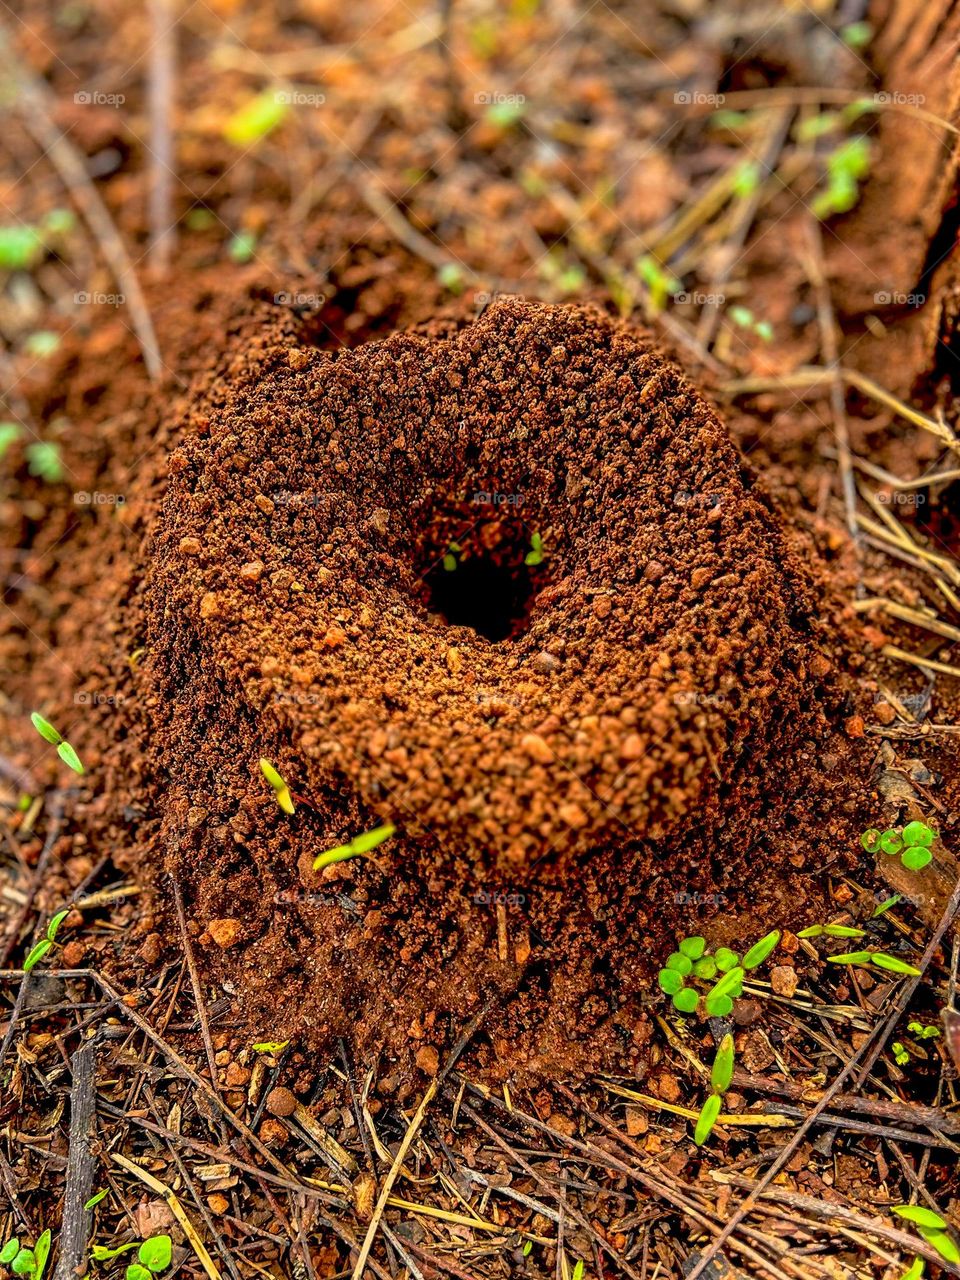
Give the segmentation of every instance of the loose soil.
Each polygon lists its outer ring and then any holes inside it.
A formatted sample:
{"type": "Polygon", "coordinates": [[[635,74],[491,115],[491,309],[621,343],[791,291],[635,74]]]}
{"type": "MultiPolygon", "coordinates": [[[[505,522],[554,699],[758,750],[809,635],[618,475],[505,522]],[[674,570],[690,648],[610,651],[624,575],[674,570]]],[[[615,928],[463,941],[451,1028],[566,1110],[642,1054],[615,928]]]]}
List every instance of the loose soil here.
{"type": "MultiPolygon", "coordinates": [[[[182,884],[201,959],[260,1039],[299,1036],[321,1051],[344,1035],[359,1058],[427,1062],[491,999],[484,1067],[494,1077],[638,1068],[648,1036],[651,977],[676,937],[721,913],[724,938],[749,940],[764,923],[800,925],[822,905],[810,877],[855,843],[857,808],[865,802],[864,760],[842,728],[857,699],[860,660],[839,603],[710,408],[646,334],[588,308],[499,301],[476,319],[468,310],[334,354],[290,311],[255,299],[235,302],[223,355],[210,359],[169,426],[160,400],[126,457],[150,450],[126,503],[93,511],[113,550],[110,571],[59,620],[59,642],[97,690],[69,737],[110,785],[84,809],[103,837],[133,845],[127,860],[165,891],[168,872],[182,884]],[[399,833],[372,856],[313,873],[316,854],[384,821],[399,833]],[[263,755],[287,778],[298,806],[292,819],[281,813],[257,766],[263,755]],[[535,532],[545,546],[542,564],[525,564],[535,532]]],[[[70,724],[51,687],[45,711],[70,724]]]]}

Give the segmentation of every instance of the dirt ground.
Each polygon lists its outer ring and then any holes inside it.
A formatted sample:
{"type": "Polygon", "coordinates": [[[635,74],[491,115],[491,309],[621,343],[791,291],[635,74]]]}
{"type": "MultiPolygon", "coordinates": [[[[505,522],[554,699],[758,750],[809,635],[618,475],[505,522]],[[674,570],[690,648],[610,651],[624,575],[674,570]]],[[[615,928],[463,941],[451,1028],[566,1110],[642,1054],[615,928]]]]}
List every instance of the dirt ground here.
{"type": "Polygon", "coordinates": [[[918,1201],[955,1226],[955,1069],[941,1012],[955,1001],[957,948],[950,952],[960,706],[955,348],[955,6],[698,4],[447,6],[203,3],[136,9],[102,0],[93,6],[31,3],[0,27],[0,71],[11,89],[1,197],[9,227],[33,229],[2,273],[0,488],[4,973],[0,1166],[11,1236],[55,1231],[57,1280],[86,1265],[88,1237],[110,1245],[169,1231],[184,1274],[544,1276],[687,1275],[715,1266],[800,1279],[959,1264],[883,1207],[918,1201]],[[742,952],[771,929],[780,943],[726,1016],[680,1016],[656,976],[686,934],[742,952]],[[861,848],[860,832],[913,820],[937,829],[933,862],[918,872],[861,848]],[[738,1066],[709,1146],[691,1142],[710,1061],[729,1030],[738,1066]],[[386,823],[396,831],[371,853],[315,871],[315,856],[386,823]],[[866,945],[924,973],[921,980],[825,959],[866,945]],[[74,776],[29,723],[37,710],[76,748],[86,772],[74,776]],[[55,949],[27,976],[22,958],[66,908],[55,949]],[[290,785],[293,813],[282,811],[258,764],[265,757],[290,785]],[[866,941],[796,936],[830,920],[866,941]],[[96,1115],[92,1145],[71,1126],[89,1104],[96,1115]]]}

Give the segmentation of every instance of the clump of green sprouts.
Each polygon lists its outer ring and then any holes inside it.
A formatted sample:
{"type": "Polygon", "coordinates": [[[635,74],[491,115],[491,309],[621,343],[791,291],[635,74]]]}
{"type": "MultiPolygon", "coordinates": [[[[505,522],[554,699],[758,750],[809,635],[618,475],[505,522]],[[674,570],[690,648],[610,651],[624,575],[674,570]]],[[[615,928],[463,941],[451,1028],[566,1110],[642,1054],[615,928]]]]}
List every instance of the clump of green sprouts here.
{"type": "Polygon", "coordinates": [[[707,951],[705,938],[697,935],[681,939],[677,951],[669,956],[658,975],[659,986],[672,1000],[673,1007],[683,1014],[693,1014],[699,1007],[701,995],[695,985],[687,985],[687,980],[703,985],[713,983],[703,995],[704,1007],[708,1017],[726,1017],[732,1012],[734,1000],[742,994],[745,972],[762,964],[780,942],[781,932],[777,930],[770,932],[748,949],[742,958],[730,948],[720,947],[712,953],[707,951]]]}
{"type": "Polygon", "coordinates": [[[61,760],[71,769],[78,774],[83,775],[85,770],[73,746],[67,741],[63,737],[54,726],[37,712],[32,712],[31,719],[33,726],[42,738],[57,748],[57,753],[61,760]]]}
{"type": "Polygon", "coordinates": [[[938,834],[923,822],[915,820],[906,824],[901,830],[890,828],[882,831],[876,828],[867,829],[861,836],[861,846],[870,854],[881,852],[889,856],[899,856],[902,864],[907,870],[921,870],[932,861],[931,847],[938,834]]]}
{"type": "Polygon", "coordinates": [[[332,848],[318,855],[314,862],[314,870],[321,870],[331,865],[360,856],[366,855],[395,834],[396,828],[392,823],[385,823],[379,827],[355,837],[346,844],[332,848]]]}
{"type": "Polygon", "coordinates": [[[284,779],[269,761],[260,757],[259,764],[262,774],[273,790],[275,797],[280,808],[289,815],[293,814],[295,810],[290,791],[284,779]]]}
{"type": "Polygon", "coordinates": [[[17,1238],[10,1238],[0,1250],[0,1265],[8,1267],[14,1275],[23,1277],[27,1280],[41,1280],[50,1252],[52,1239],[51,1232],[48,1228],[40,1236],[33,1247],[22,1245],[17,1238]]]}
{"type": "Polygon", "coordinates": [[[921,1059],[926,1059],[927,1055],[924,1049],[916,1042],[939,1037],[942,1033],[940,1028],[934,1025],[926,1025],[917,1021],[910,1021],[907,1026],[907,1031],[911,1034],[902,1041],[898,1040],[891,1043],[891,1049],[895,1062],[902,1067],[908,1065],[914,1057],[921,1059]]]}

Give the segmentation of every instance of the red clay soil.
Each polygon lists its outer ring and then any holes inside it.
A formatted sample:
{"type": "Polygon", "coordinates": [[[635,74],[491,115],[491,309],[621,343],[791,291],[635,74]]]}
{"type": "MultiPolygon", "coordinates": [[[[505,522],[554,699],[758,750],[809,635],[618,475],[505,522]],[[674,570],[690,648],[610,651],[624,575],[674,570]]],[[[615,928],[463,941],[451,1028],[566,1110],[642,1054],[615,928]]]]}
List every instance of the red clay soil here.
{"type": "Polygon", "coordinates": [[[98,693],[75,725],[53,692],[58,672],[42,673],[35,692],[104,782],[81,806],[95,844],[117,846],[165,891],[167,871],[180,881],[204,968],[229,990],[256,1039],[301,1035],[319,1051],[345,1035],[359,1058],[432,1064],[475,1012],[493,999],[479,1065],[492,1076],[637,1069],[648,1035],[653,973],[676,937],[716,916],[722,937],[750,941],[765,923],[800,925],[822,906],[811,878],[853,840],[867,802],[862,760],[841,728],[857,687],[835,631],[836,602],[811,569],[714,413],[645,335],[590,309],[501,301],[475,320],[443,320],[347,351],[322,352],[290,314],[264,304],[236,305],[222,356],[212,356],[175,422],[155,400],[125,446],[128,501],[107,524],[94,596],[79,590],[91,564],[73,554],[75,605],[59,619],[55,641],[98,693]],[[315,855],[389,819],[399,831],[372,856],[313,873],[315,855]],[[283,815],[257,767],[261,755],[278,767],[295,794],[296,814],[283,815]],[[535,532],[543,538],[543,563],[525,564],[535,532]],[[170,479],[160,506],[161,471],[168,453],[170,479]]]}

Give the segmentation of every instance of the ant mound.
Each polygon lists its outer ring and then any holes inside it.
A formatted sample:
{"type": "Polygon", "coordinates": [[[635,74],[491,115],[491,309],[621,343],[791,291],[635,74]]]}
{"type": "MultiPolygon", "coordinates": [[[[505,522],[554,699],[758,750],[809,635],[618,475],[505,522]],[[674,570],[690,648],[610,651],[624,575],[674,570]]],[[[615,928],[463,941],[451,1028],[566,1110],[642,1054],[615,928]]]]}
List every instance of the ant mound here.
{"type": "Polygon", "coordinates": [[[796,844],[770,835],[837,718],[837,667],[817,618],[817,590],[723,424],[645,334],[611,321],[597,310],[502,301],[468,324],[444,321],[335,355],[277,333],[190,407],[154,538],[146,642],[153,760],[168,780],[162,814],[169,865],[188,885],[210,954],[264,1034],[304,1033],[318,1045],[342,1034],[387,1053],[450,1040],[492,993],[500,997],[499,1031],[535,1069],[584,1059],[583,1038],[608,1064],[629,1067],[644,1037],[639,993],[658,957],[649,953],[688,910],[668,906],[667,870],[674,899],[719,904],[745,878],[754,830],[766,833],[765,864],[783,870],[796,844]],[[315,873],[315,856],[388,822],[396,833],[369,854],[315,873]],[[282,813],[258,766],[263,757],[284,777],[295,813],[282,813]]]}

